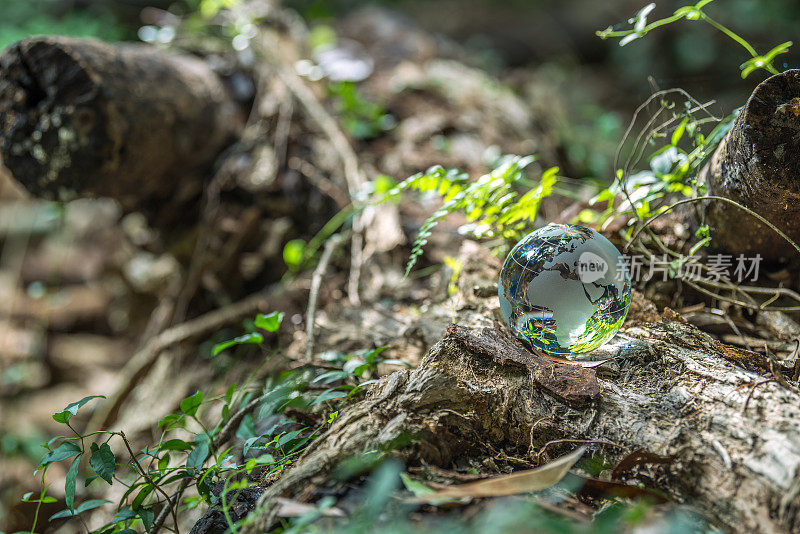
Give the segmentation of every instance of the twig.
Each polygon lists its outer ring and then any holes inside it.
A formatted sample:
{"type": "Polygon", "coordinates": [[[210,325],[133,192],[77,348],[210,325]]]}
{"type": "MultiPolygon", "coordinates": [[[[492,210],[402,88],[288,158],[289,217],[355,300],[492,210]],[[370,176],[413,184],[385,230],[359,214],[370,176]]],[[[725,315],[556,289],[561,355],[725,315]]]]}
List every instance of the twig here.
{"type": "Polygon", "coordinates": [[[155,482],[143,468],[136,457],[126,436],[123,431],[119,431],[118,433],[122,439],[134,463],[139,471],[145,479],[155,490],[163,495],[166,501],[166,505],[171,511],[175,525],[175,532],[179,534],[179,526],[176,511],[173,502],[164,490],[158,485],[155,482]]]}
{"type": "MultiPolygon", "coordinates": [[[[309,115],[323,131],[330,141],[341,159],[345,178],[350,197],[354,202],[358,200],[363,188],[365,181],[360,168],[358,158],[339,124],[325,109],[308,86],[291,70],[282,65],[274,64],[278,74],[301,103],[309,115]]],[[[350,276],[348,282],[348,297],[351,304],[357,305],[361,302],[358,293],[358,284],[360,276],[362,258],[363,238],[363,213],[356,212],[353,217],[352,227],[351,262],[350,276]]]]}
{"type": "Polygon", "coordinates": [[[327,268],[334,250],[342,239],[341,234],[334,234],[326,243],[320,261],[313,274],[309,296],[308,307],[306,317],[306,330],[307,338],[305,355],[306,361],[310,362],[313,358],[315,316],[319,290],[321,285],[322,278],[327,268]]]}
{"type": "Polygon", "coordinates": [[[294,156],[289,159],[288,166],[304,175],[324,194],[334,200],[339,208],[343,209],[350,205],[350,201],[342,191],[319,171],[316,167],[298,157],[294,156]]]}
{"type": "Polygon", "coordinates": [[[728,203],[740,209],[754,217],[774,231],[791,245],[796,250],[800,253],[800,246],[773,224],[757,213],[739,203],[724,197],[712,195],[703,196],[686,199],[676,202],[666,208],[643,223],[632,235],[628,243],[633,242],[640,233],[654,221],[678,206],[689,203],[707,200],[716,200],[728,203]]]}
{"type": "Polygon", "coordinates": [[[757,387],[773,382],[777,382],[776,378],[767,379],[759,382],[754,383],[750,388],[749,392],[747,396],[742,409],[743,415],[746,411],[750,401],[757,387]]]}
{"type": "Polygon", "coordinates": [[[119,408],[141,378],[155,362],[158,355],[165,349],[180,342],[210,333],[231,322],[259,310],[266,301],[266,293],[259,292],[240,301],[165,330],[151,339],[131,357],[120,372],[120,384],[117,389],[110,397],[110,401],[95,411],[87,427],[89,432],[101,429],[108,424],[111,417],[119,408]]]}
{"type": "Polygon", "coordinates": [[[600,440],[594,440],[572,439],[564,438],[566,439],[559,439],[550,441],[544,444],[536,455],[536,463],[541,465],[541,457],[546,451],[546,449],[553,445],[564,443],[573,443],[596,444],[612,446],[623,450],[623,451],[627,450],[627,446],[612,442],[600,440]]]}

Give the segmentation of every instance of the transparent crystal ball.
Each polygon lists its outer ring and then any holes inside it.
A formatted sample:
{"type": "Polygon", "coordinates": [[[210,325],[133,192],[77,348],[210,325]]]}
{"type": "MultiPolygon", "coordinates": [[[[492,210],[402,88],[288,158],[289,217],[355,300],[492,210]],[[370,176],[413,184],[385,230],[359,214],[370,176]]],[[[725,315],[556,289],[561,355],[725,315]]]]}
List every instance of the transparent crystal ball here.
{"type": "Polygon", "coordinates": [[[551,354],[570,355],[592,351],[612,338],[621,326],[627,314],[631,298],[631,284],[628,269],[621,254],[609,240],[593,230],[581,226],[550,224],[531,233],[518,242],[508,255],[500,272],[498,289],[501,311],[506,323],[516,336],[536,348],[551,354]]]}

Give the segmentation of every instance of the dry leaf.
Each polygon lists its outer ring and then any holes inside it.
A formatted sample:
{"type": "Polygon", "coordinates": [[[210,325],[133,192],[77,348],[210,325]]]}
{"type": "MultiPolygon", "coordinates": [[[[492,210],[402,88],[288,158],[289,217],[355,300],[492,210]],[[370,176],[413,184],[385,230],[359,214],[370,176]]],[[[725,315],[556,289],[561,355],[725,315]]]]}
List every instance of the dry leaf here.
{"type": "Polygon", "coordinates": [[[559,482],[584,453],[587,448],[581,447],[575,451],[537,468],[470,483],[453,486],[439,491],[409,499],[408,502],[419,503],[430,503],[449,499],[505,496],[536,491],[545,489],[559,482]]]}

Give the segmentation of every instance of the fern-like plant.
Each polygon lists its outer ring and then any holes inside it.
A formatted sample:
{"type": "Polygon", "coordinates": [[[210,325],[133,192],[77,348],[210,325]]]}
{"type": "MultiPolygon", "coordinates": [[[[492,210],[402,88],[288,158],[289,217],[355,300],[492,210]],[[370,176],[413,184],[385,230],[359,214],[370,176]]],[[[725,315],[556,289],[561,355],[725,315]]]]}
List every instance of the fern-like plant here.
{"type": "Polygon", "coordinates": [[[434,227],[449,214],[461,211],[467,218],[470,224],[462,228],[475,237],[490,237],[499,236],[510,240],[518,238],[531,227],[536,216],[542,199],[550,195],[557,180],[558,167],[548,168],[542,175],[538,184],[523,194],[519,189],[529,180],[524,170],[537,158],[533,156],[506,156],[492,171],[469,183],[468,175],[462,171],[435,166],[422,173],[411,176],[388,193],[391,198],[409,190],[435,194],[441,197],[443,204],[422,225],[413,243],[412,250],[406,268],[406,276],[421,256],[434,227]]]}

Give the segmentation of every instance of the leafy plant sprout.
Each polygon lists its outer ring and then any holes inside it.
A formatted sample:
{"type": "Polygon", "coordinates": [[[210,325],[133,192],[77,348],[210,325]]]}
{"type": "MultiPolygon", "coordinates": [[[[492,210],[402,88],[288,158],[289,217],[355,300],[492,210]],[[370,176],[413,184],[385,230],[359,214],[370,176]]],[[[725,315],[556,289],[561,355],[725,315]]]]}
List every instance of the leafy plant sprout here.
{"type": "Polygon", "coordinates": [[[759,54],[750,43],[730,29],[708,16],[703,8],[715,0],[702,0],[694,5],[683,6],[677,10],[670,16],[647,24],[647,18],[656,6],[655,2],[651,3],[641,9],[628,22],[634,26],[630,29],[622,30],[616,30],[612,27],[597,32],[597,35],[603,39],[612,38],[620,38],[619,46],[624,46],[635,40],[643,37],[655,29],[681,20],[694,21],[703,21],[720,31],[747,51],[751,58],[744,62],[740,67],[742,78],[746,78],[754,71],[762,69],[772,74],[779,74],[778,68],[774,67],[773,62],[778,55],[787,53],[793,43],[789,41],[779,44],[763,55],[759,54]]]}

